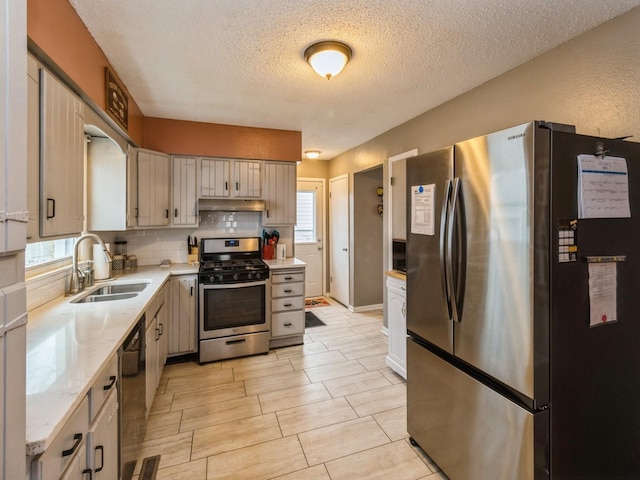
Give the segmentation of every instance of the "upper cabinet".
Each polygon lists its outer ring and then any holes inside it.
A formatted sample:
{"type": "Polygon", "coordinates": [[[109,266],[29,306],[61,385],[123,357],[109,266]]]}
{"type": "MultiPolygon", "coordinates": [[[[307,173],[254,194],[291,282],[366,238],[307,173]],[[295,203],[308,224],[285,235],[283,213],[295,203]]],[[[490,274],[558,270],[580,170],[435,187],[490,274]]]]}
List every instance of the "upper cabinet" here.
{"type": "Polygon", "coordinates": [[[264,164],[265,170],[265,180],[264,184],[265,188],[264,197],[266,205],[266,209],[263,215],[263,226],[273,226],[296,225],[296,164],[291,162],[267,162],[264,164]]]}
{"type": "Polygon", "coordinates": [[[165,226],[169,225],[170,195],[170,169],[171,159],[169,155],[140,149],[137,153],[137,223],[138,227],[165,226]]]}
{"type": "Polygon", "coordinates": [[[40,236],[45,237],[67,235],[79,233],[83,230],[84,176],[84,103],[66,87],[46,70],[40,68],[40,149],[40,236]]]}
{"type": "Polygon", "coordinates": [[[197,197],[197,157],[188,157],[174,156],[172,159],[173,164],[172,181],[172,224],[178,226],[197,226],[198,222],[197,197]]]}
{"type": "Polygon", "coordinates": [[[200,158],[200,188],[199,197],[204,198],[260,198],[262,181],[262,161],[213,158],[200,158]]]}

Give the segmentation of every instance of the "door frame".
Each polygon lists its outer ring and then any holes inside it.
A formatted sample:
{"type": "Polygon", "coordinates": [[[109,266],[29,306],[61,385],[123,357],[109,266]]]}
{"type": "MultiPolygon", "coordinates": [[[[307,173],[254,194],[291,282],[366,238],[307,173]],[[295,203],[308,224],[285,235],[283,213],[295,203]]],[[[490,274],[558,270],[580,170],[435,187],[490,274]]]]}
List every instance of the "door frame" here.
{"type": "MultiPolygon", "coordinates": [[[[415,148],[393,156],[388,158],[388,170],[386,190],[388,193],[385,197],[385,205],[384,209],[386,214],[387,242],[387,261],[386,265],[388,271],[393,269],[393,195],[391,194],[393,186],[392,184],[393,174],[393,163],[397,161],[404,160],[418,155],[418,148],[415,148]]],[[[411,188],[408,184],[406,188],[411,188]]]]}
{"type": "MultiPolygon", "coordinates": [[[[328,207],[327,201],[328,197],[327,192],[327,178],[298,177],[296,180],[296,192],[298,191],[297,186],[297,182],[322,182],[322,196],[321,200],[322,208],[321,229],[322,241],[322,252],[321,256],[322,270],[322,293],[325,297],[328,293],[327,282],[327,272],[328,268],[327,263],[327,245],[328,243],[326,234],[327,232],[327,221],[328,217],[327,213],[328,207]]],[[[295,230],[294,232],[294,246],[295,244],[295,230]]]]}

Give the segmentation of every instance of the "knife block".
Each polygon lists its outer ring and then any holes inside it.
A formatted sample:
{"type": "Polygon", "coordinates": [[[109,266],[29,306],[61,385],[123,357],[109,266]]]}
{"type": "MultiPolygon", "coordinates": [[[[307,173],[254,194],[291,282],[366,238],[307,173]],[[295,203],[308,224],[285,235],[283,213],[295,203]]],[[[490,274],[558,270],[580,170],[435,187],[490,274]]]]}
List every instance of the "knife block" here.
{"type": "Polygon", "coordinates": [[[198,263],[199,261],[199,248],[197,247],[190,247],[189,252],[187,259],[187,263],[198,263]]]}
{"type": "Polygon", "coordinates": [[[271,260],[275,259],[276,245],[274,244],[270,244],[272,245],[263,245],[262,256],[263,260],[271,260]]]}

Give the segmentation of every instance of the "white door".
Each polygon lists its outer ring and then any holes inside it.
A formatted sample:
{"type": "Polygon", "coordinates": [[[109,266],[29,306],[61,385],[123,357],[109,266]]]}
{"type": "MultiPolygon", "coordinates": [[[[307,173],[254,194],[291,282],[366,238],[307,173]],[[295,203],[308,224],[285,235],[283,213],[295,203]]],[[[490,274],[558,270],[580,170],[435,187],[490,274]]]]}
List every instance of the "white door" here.
{"type": "Polygon", "coordinates": [[[349,178],[346,174],[329,180],[330,200],[329,204],[330,212],[330,284],[331,296],[345,306],[349,306],[349,280],[350,276],[349,233],[349,178]]]}
{"type": "Polygon", "coordinates": [[[297,183],[297,221],[295,229],[295,256],[307,264],[305,274],[305,296],[310,297],[316,297],[324,295],[324,244],[324,179],[299,179],[297,183]]]}

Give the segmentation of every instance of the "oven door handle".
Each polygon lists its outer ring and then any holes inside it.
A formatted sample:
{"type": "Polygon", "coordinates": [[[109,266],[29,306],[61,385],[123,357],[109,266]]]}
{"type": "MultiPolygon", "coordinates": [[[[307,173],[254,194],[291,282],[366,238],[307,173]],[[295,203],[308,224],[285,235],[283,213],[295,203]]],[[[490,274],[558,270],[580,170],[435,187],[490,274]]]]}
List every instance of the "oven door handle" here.
{"type": "Polygon", "coordinates": [[[219,283],[199,282],[201,290],[226,289],[240,288],[257,286],[266,285],[266,280],[260,280],[262,281],[250,282],[231,283],[217,284],[219,283]]]}

